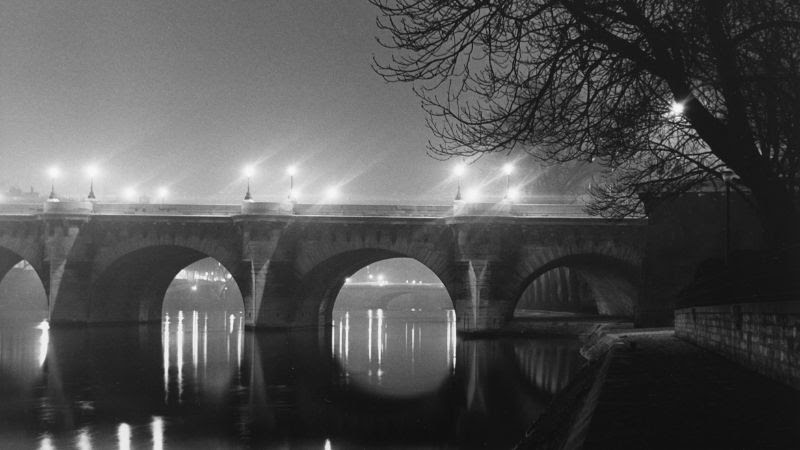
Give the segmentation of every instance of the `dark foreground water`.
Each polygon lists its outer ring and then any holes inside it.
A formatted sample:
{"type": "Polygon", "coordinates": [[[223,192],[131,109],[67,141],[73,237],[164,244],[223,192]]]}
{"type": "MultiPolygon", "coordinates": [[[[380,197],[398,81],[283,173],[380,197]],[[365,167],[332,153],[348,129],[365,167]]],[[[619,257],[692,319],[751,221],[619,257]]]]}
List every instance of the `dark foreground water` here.
{"type": "Polygon", "coordinates": [[[423,314],[364,310],[336,313],[333,327],[321,332],[245,332],[238,314],[184,312],[167,316],[161,326],[103,327],[66,329],[19,321],[0,325],[0,448],[149,448],[344,448],[389,447],[393,448],[464,447],[505,448],[512,446],[581,365],[576,342],[568,340],[464,340],[456,336],[452,310],[423,314]]]}

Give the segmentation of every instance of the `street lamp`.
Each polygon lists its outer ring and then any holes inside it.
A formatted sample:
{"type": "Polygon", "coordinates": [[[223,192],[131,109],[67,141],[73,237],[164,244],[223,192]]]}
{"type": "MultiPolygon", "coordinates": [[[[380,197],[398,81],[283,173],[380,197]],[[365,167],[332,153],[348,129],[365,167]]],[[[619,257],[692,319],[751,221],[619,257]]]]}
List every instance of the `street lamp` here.
{"type": "Polygon", "coordinates": [[[457,178],[457,192],[455,196],[455,201],[462,201],[461,190],[461,186],[462,178],[466,171],[466,165],[462,162],[457,165],[453,169],[455,174],[457,178]]]}
{"type": "Polygon", "coordinates": [[[157,193],[158,197],[160,200],[161,204],[164,204],[166,198],[168,194],[168,189],[163,186],[158,188],[157,193]]]}
{"type": "Polygon", "coordinates": [[[325,197],[326,201],[331,202],[335,200],[339,197],[339,190],[337,186],[329,186],[325,192],[325,197]]]}
{"type": "Polygon", "coordinates": [[[503,172],[506,176],[506,182],[505,193],[503,199],[505,201],[510,201],[510,176],[513,172],[514,168],[513,164],[509,163],[505,163],[503,167],[503,172]]]}
{"type": "Polygon", "coordinates": [[[289,175],[290,179],[290,187],[288,195],[288,199],[290,202],[295,200],[293,179],[295,174],[297,173],[297,169],[295,165],[290,165],[287,169],[287,174],[289,175]]]}
{"type": "Polygon", "coordinates": [[[244,175],[247,177],[247,190],[244,199],[246,201],[253,201],[252,196],[250,190],[250,184],[251,178],[254,174],[254,167],[248,164],[243,170],[244,175]]]}
{"type": "Polygon", "coordinates": [[[680,116],[684,113],[685,107],[684,103],[680,102],[677,102],[673,101],[670,107],[670,115],[674,117],[680,116]]]}
{"type": "Polygon", "coordinates": [[[727,266],[730,252],[730,208],[730,197],[731,183],[735,173],[731,170],[726,168],[722,171],[721,175],[726,187],[725,200],[726,204],[725,209],[725,237],[724,260],[725,265],[727,266]]]}
{"type": "Polygon", "coordinates": [[[90,179],[90,189],[86,199],[93,201],[97,199],[93,190],[93,182],[94,178],[98,173],[98,169],[95,165],[91,165],[86,167],[86,172],[90,179]]]}
{"type": "Polygon", "coordinates": [[[48,174],[51,180],[51,191],[48,198],[48,201],[55,202],[59,201],[56,193],[54,188],[55,180],[60,174],[59,167],[53,166],[48,169],[48,174]]]}

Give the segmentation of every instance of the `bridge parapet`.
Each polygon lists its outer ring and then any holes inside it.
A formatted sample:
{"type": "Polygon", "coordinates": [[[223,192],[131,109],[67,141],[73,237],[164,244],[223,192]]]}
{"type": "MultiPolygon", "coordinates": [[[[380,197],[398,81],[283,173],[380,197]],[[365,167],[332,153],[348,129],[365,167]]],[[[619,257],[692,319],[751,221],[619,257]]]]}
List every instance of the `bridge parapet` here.
{"type": "Polygon", "coordinates": [[[179,216],[230,216],[242,213],[240,205],[219,204],[213,205],[193,204],[131,203],[106,203],[94,202],[93,207],[93,213],[101,215],[164,215],[168,216],[172,215],[179,216]]]}
{"type": "Polygon", "coordinates": [[[92,202],[86,201],[49,201],[44,203],[43,212],[47,214],[70,215],[87,215],[93,213],[93,206],[92,202]]]}
{"type": "Polygon", "coordinates": [[[0,203],[0,216],[16,215],[59,214],[126,215],[191,216],[218,216],[229,217],[242,215],[255,216],[322,216],[345,217],[400,217],[423,218],[472,217],[549,217],[572,218],[588,217],[581,203],[560,203],[518,204],[502,202],[498,203],[465,203],[459,202],[453,205],[423,205],[295,204],[288,202],[244,202],[240,205],[230,204],[174,204],[152,203],[107,203],[83,201],[61,201],[35,204],[19,203],[0,203]]]}
{"type": "Polygon", "coordinates": [[[345,204],[296,204],[294,211],[296,215],[305,215],[312,216],[316,215],[331,216],[370,217],[407,217],[438,218],[448,216],[452,214],[452,207],[447,205],[367,205],[345,204]]]}
{"type": "Polygon", "coordinates": [[[0,215],[35,215],[43,212],[44,206],[42,203],[0,203],[0,215]]]}
{"type": "Polygon", "coordinates": [[[507,202],[491,203],[476,203],[456,202],[452,208],[452,216],[481,216],[538,217],[558,217],[562,218],[579,217],[584,217],[588,216],[584,208],[584,203],[542,203],[528,204],[507,202]]]}
{"type": "Polygon", "coordinates": [[[279,203],[275,202],[260,202],[244,201],[241,205],[241,214],[246,215],[291,215],[294,211],[294,204],[290,202],[283,202],[279,203]]]}

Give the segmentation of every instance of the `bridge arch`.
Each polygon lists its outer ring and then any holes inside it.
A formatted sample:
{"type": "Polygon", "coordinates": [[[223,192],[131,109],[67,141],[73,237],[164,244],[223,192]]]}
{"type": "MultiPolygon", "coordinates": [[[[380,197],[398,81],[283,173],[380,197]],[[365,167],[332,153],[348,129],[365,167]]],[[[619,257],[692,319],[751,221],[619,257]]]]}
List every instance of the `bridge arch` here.
{"type": "Polygon", "coordinates": [[[452,302],[457,288],[451,280],[447,265],[442,261],[437,260],[425,261],[408,254],[397,251],[377,248],[364,248],[341,252],[316,263],[311,269],[300,275],[296,281],[296,288],[291,299],[292,310],[288,311],[288,322],[295,325],[321,326],[331,324],[333,310],[336,299],[347,278],[368,265],[384,260],[396,258],[409,258],[418,261],[434,273],[442,282],[452,302]]]}
{"type": "Polygon", "coordinates": [[[232,276],[244,297],[250,288],[250,273],[245,265],[230,252],[224,253],[180,245],[161,244],[145,246],[126,252],[117,252],[113,259],[107,255],[99,260],[106,262],[94,266],[86,322],[155,322],[161,320],[162,306],[167,289],[180,271],[195,262],[211,257],[220,263],[232,276]]]}
{"type": "Polygon", "coordinates": [[[616,256],[596,253],[583,253],[559,257],[537,267],[517,284],[514,295],[516,307],[524,298],[527,303],[542,306],[534,309],[546,309],[573,312],[592,312],[600,315],[633,317],[638,303],[638,298],[641,281],[640,270],[637,265],[616,256]],[[586,298],[586,292],[581,299],[581,283],[591,298],[586,298]]]}
{"type": "Polygon", "coordinates": [[[0,281],[19,261],[26,261],[34,269],[47,291],[49,278],[42,261],[44,250],[42,242],[38,237],[41,232],[41,225],[37,223],[19,223],[4,227],[0,227],[0,281]]]}
{"type": "Polygon", "coordinates": [[[17,318],[31,318],[35,316],[38,321],[48,316],[48,301],[47,294],[48,284],[44,281],[48,279],[42,276],[41,267],[34,264],[23,256],[7,248],[0,247],[0,312],[0,319],[17,318]]]}

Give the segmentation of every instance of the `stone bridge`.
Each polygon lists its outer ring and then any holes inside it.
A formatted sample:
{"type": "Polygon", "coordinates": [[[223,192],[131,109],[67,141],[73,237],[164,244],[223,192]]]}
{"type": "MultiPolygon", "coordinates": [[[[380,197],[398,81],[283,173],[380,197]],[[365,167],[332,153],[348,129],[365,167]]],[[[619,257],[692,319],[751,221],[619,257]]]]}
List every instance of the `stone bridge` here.
{"type": "Polygon", "coordinates": [[[313,327],[330,323],[333,304],[346,278],[366,265],[393,257],[415,258],[438,276],[453,302],[459,330],[467,332],[500,329],[511,319],[515,306],[530,283],[553,268],[566,267],[580,271],[598,289],[616,294],[600,296],[608,303],[598,310],[617,316],[639,315],[646,220],[613,221],[585,216],[577,205],[491,205],[419,206],[297,205],[255,203],[227,206],[134,204],[130,205],[77,202],[53,202],[42,205],[0,206],[0,278],[20,260],[26,260],[38,273],[48,296],[51,324],[76,324],[161,321],[161,307],[166,289],[179,270],[200,259],[212,257],[229,270],[243,295],[246,326],[261,328],[313,327]]]}

